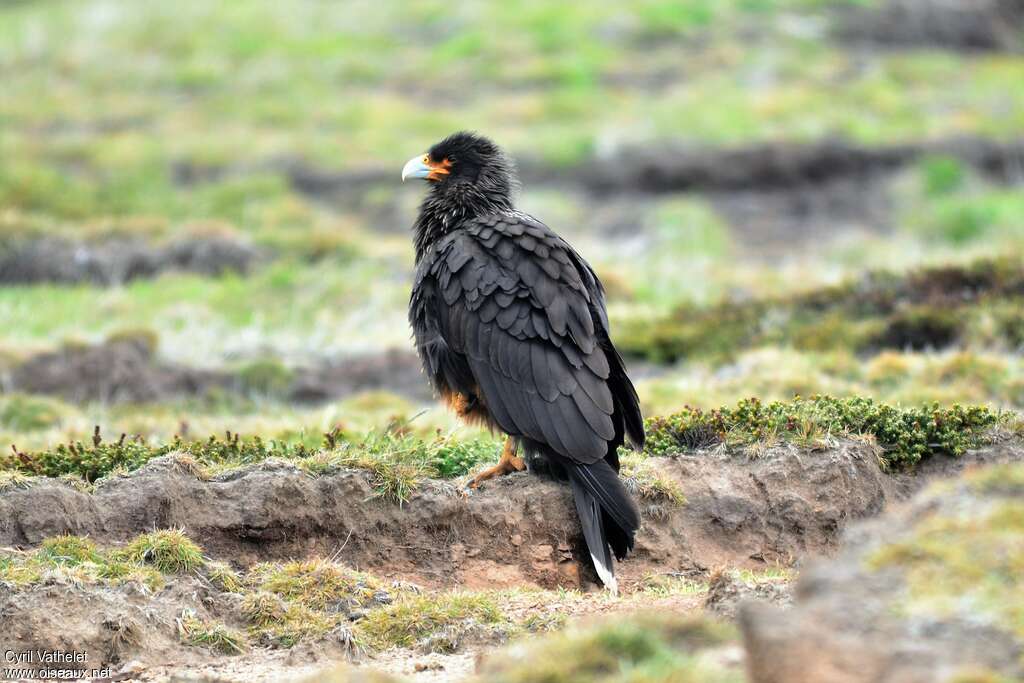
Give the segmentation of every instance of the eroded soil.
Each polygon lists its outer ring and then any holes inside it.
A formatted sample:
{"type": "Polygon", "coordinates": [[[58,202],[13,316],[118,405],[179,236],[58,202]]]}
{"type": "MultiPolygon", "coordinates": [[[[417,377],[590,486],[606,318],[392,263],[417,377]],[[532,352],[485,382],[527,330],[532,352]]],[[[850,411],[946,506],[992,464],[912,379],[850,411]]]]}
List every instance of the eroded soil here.
{"type": "MultiPolygon", "coordinates": [[[[65,533],[87,536],[101,544],[116,545],[152,528],[180,528],[202,545],[206,554],[241,569],[266,560],[324,557],[403,586],[414,584],[424,591],[505,589],[502,608],[515,620],[559,618],[651,608],[688,612],[704,609],[731,619],[743,599],[752,595],[784,606],[791,600],[786,572],[811,557],[833,556],[849,523],[872,517],[920,489],[927,482],[977,465],[1024,460],[1024,449],[1016,442],[999,443],[958,458],[933,457],[915,472],[895,475],[881,471],[876,447],[868,442],[840,441],[827,448],[811,450],[790,445],[768,448],[754,455],[713,451],[655,461],[656,470],[678,482],[686,495],[685,505],[641,500],[644,522],[634,555],[619,567],[624,596],[614,599],[596,589],[584,552],[569,491],[560,483],[525,473],[509,476],[467,494],[457,483],[428,481],[403,506],[377,496],[368,474],[344,469],[313,476],[277,460],[201,480],[183,457],[160,457],[134,473],[100,482],[90,493],[50,480],[36,480],[27,487],[0,492],[0,546],[33,549],[45,538],[65,533]],[[740,570],[783,573],[769,585],[740,579],[740,570]],[[693,580],[695,589],[658,592],[659,580],[693,580]],[[591,593],[558,592],[580,588],[591,593]]],[[[58,577],[26,590],[0,586],[0,628],[19,647],[85,650],[142,680],[165,680],[183,667],[208,680],[289,680],[336,659],[353,656],[344,629],[287,650],[256,648],[242,658],[182,644],[177,624],[183,610],[228,624],[242,624],[236,597],[217,589],[200,575],[170,576],[166,587],[153,594],[124,585],[112,589],[74,584],[58,577]]],[[[472,672],[476,655],[504,639],[494,633],[482,638],[467,637],[448,654],[394,649],[363,661],[422,681],[455,680],[472,672]]]]}

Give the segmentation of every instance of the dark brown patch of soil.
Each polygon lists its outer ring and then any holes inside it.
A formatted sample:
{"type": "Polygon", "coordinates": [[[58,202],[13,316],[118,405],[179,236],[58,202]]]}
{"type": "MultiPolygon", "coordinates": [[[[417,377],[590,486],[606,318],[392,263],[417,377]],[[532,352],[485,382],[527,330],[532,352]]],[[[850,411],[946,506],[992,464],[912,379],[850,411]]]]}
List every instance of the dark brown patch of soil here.
{"type": "Polygon", "coordinates": [[[842,39],[850,42],[897,47],[943,48],[972,51],[1017,51],[1024,48],[1024,3],[1019,0],[887,0],[879,5],[857,6],[844,6],[838,12],[836,33],[842,39]]]}
{"type": "Polygon", "coordinates": [[[378,353],[353,356],[326,362],[313,368],[305,368],[298,371],[287,392],[290,401],[298,403],[322,403],[360,392],[375,390],[387,390],[415,400],[428,401],[432,396],[431,389],[422,372],[422,365],[416,354],[410,351],[389,350],[378,353]]]}
{"type": "Polygon", "coordinates": [[[229,271],[246,273],[262,256],[254,246],[236,240],[216,237],[195,237],[162,245],[154,245],[137,238],[108,238],[96,241],[74,241],[58,237],[11,239],[0,247],[0,284],[31,284],[45,282],[71,283],[89,282],[107,286],[121,284],[135,279],[152,277],[171,270],[192,272],[207,275],[216,275],[229,271]]]}
{"type": "Polygon", "coordinates": [[[143,341],[134,339],[115,340],[93,346],[68,346],[56,351],[39,354],[10,370],[5,386],[6,390],[60,396],[66,400],[79,403],[94,402],[112,403],[127,402],[152,402],[175,397],[201,395],[216,387],[227,387],[231,379],[223,373],[189,368],[157,359],[151,346],[143,341]]]}
{"type": "MultiPolygon", "coordinates": [[[[58,396],[75,403],[100,402],[104,403],[153,402],[179,398],[208,396],[215,391],[248,394],[254,392],[243,377],[232,372],[198,369],[160,359],[146,340],[130,338],[115,338],[94,346],[71,345],[56,351],[39,354],[8,370],[3,380],[3,390],[58,396]]],[[[431,395],[429,386],[422,375],[419,361],[414,353],[392,350],[379,353],[337,358],[314,366],[295,369],[283,387],[267,390],[270,397],[286,402],[313,404],[327,402],[365,391],[378,390],[389,391],[420,401],[428,400],[431,395]]]]}
{"type": "Polygon", "coordinates": [[[865,146],[836,138],[808,144],[768,143],[730,149],[705,149],[666,145],[628,149],[617,152],[614,164],[588,163],[572,169],[558,170],[527,166],[524,175],[531,184],[542,182],[560,184],[575,182],[596,193],[619,192],[655,193],[697,191],[778,190],[821,185],[843,179],[863,182],[874,177],[883,176],[925,156],[939,155],[957,158],[998,180],[1019,181],[1024,157],[1024,141],[1002,143],[980,138],[959,138],[933,142],[915,142],[883,146],[865,146]]]}

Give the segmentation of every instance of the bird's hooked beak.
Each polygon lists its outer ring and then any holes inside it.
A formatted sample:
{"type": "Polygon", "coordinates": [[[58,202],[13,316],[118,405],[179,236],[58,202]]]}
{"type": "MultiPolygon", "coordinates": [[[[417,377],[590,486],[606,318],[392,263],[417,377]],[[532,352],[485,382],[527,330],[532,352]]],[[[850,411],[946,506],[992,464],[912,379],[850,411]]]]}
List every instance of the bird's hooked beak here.
{"type": "Polygon", "coordinates": [[[450,162],[446,159],[441,162],[436,163],[431,161],[429,155],[422,155],[409,160],[404,166],[402,170],[402,179],[403,183],[407,178],[417,178],[435,181],[439,180],[449,173],[450,162]]]}

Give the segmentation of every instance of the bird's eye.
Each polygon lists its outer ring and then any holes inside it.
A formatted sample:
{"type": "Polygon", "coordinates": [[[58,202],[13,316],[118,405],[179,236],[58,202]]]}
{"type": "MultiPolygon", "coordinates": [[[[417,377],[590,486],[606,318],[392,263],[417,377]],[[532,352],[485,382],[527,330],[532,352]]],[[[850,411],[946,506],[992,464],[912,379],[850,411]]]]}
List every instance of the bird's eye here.
{"type": "Polygon", "coordinates": [[[450,155],[445,159],[450,163],[454,163],[457,159],[455,155],[450,155]]]}

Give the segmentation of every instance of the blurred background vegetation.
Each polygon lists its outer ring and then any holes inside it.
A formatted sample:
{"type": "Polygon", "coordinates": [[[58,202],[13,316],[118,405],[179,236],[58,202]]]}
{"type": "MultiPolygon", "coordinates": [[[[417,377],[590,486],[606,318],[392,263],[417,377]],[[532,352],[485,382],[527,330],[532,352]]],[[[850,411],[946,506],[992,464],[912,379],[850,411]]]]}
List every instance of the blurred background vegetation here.
{"type": "Polygon", "coordinates": [[[1024,237],[1024,8],[1013,0],[954,3],[924,0],[719,0],[609,2],[241,1],[38,0],[0,3],[0,441],[31,448],[92,434],[93,425],[154,440],[224,431],[315,441],[326,430],[365,430],[401,416],[422,432],[456,427],[430,397],[412,354],[404,312],[413,261],[408,232],[424,187],[398,182],[402,163],[454,129],[474,129],[493,137],[517,157],[524,186],[519,204],[571,240],[599,271],[609,292],[615,337],[625,347],[648,412],[823,392],[909,403],[966,401],[1010,408],[1024,406],[1024,280],[1020,258],[1024,237]]]}

